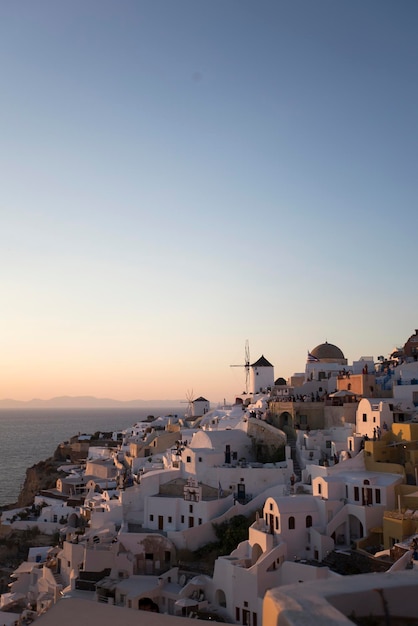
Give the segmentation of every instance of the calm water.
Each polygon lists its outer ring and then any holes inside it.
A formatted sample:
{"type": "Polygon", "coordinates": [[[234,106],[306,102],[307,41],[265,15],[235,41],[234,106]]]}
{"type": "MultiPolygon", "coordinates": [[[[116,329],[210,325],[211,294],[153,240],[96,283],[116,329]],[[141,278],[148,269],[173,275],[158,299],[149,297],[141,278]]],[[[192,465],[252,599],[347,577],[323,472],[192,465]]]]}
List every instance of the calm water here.
{"type": "Polygon", "coordinates": [[[19,493],[25,478],[26,469],[34,464],[51,456],[59,443],[78,433],[93,433],[99,430],[106,431],[122,430],[151,415],[181,414],[185,411],[178,408],[147,408],[75,409],[0,409],[0,506],[16,502],[19,493]]]}

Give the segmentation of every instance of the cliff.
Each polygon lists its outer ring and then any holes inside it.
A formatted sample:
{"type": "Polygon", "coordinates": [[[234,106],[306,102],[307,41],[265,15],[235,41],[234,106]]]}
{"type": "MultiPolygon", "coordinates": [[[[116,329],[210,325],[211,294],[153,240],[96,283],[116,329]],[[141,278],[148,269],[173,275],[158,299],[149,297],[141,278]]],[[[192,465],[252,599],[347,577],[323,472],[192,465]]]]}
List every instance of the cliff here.
{"type": "Polygon", "coordinates": [[[64,476],[63,472],[58,471],[58,467],[62,464],[62,460],[52,457],[34,465],[26,470],[26,477],[21,491],[18,498],[17,507],[24,507],[32,504],[36,495],[42,490],[54,488],[58,478],[64,476]]]}
{"type": "MultiPolygon", "coordinates": [[[[90,441],[78,441],[77,435],[68,442],[59,444],[52,457],[39,462],[26,470],[26,477],[21,491],[19,495],[17,504],[12,506],[24,507],[32,504],[35,496],[43,490],[54,488],[58,478],[65,476],[64,472],[58,470],[59,467],[68,461],[75,463],[83,462],[86,459],[90,445],[102,445],[115,446],[116,443],[106,438],[102,438],[102,433],[97,432],[90,441]]],[[[6,508],[12,508],[11,505],[6,508]]]]}

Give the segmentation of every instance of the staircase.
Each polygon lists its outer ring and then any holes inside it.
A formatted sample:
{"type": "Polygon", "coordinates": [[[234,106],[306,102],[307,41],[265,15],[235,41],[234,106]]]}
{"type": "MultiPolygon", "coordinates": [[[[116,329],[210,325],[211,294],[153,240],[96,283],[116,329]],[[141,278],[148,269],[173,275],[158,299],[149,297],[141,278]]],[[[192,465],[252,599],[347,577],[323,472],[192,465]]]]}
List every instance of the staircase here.
{"type": "Polygon", "coordinates": [[[287,442],[291,449],[291,456],[293,463],[294,471],[295,477],[296,475],[297,481],[295,482],[301,482],[301,469],[297,458],[296,449],[296,439],[295,435],[294,430],[290,428],[286,428],[287,442]]]}
{"type": "Polygon", "coordinates": [[[54,572],[53,575],[54,578],[57,584],[57,585],[61,585],[62,589],[64,586],[64,582],[60,573],[54,572]]]}

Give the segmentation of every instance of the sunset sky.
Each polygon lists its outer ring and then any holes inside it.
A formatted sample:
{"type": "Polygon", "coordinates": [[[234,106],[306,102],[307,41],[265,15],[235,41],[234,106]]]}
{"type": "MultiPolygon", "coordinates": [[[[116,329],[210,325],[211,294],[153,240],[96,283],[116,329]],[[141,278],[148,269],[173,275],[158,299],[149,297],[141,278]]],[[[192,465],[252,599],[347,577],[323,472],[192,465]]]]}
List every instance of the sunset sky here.
{"type": "Polygon", "coordinates": [[[244,370],[229,365],[244,362],[245,340],[249,341],[252,362],[263,354],[274,364],[276,378],[305,370],[307,350],[326,340],[339,346],[348,360],[388,353],[418,329],[417,252],[418,212],[418,3],[408,0],[198,0],[21,0],[0,3],[1,157],[0,229],[1,299],[0,397],[25,400],[63,395],[91,395],[121,399],[183,399],[190,390],[215,402],[233,398],[244,390],[244,370]]]}

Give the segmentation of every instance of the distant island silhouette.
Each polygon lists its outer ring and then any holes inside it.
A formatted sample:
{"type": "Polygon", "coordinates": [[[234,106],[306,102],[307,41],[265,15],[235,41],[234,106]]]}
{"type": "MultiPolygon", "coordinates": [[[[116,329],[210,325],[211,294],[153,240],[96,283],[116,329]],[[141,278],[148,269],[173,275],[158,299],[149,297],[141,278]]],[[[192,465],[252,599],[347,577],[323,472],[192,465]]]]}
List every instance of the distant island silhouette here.
{"type": "Polygon", "coordinates": [[[159,399],[151,400],[143,400],[139,399],[127,401],[121,401],[108,398],[97,398],[93,396],[60,396],[49,399],[34,399],[27,401],[23,401],[11,399],[0,399],[0,409],[13,408],[119,408],[126,408],[155,407],[179,407],[182,402],[181,400],[163,400],[159,399]]]}

